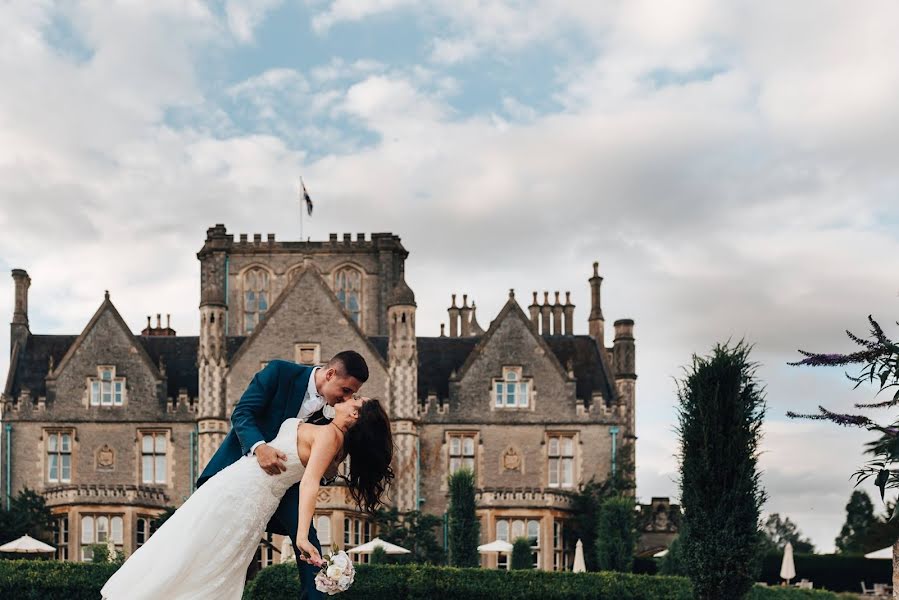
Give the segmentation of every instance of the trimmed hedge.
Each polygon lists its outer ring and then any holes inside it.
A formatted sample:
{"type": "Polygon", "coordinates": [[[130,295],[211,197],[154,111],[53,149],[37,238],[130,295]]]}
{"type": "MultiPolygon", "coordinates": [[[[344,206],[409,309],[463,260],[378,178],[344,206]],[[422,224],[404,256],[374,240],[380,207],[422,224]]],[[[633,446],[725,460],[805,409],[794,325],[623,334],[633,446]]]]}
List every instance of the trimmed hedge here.
{"type": "Polygon", "coordinates": [[[46,600],[53,599],[76,600],[97,600],[100,596],[100,590],[105,583],[118,568],[115,564],[80,563],[43,560],[0,560],[0,597],[19,600],[46,600]]]}
{"type": "MultiPolygon", "coordinates": [[[[688,579],[677,577],[651,576],[606,572],[577,574],[536,571],[508,571],[485,569],[464,569],[415,565],[357,565],[356,582],[350,590],[341,595],[344,600],[430,600],[434,598],[464,598],[468,600],[620,600],[693,600],[692,587],[688,579]]],[[[291,565],[278,565],[263,569],[247,587],[243,600],[272,600],[299,596],[300,588],[296,568],[291,565]]],[[[748,600],[837,600],[837,595],[828,592],[781,588],[754,587],[748,600]]]]}
{"type": "MultiPolygon", "coordinates": [[[[865,580],[866,586],[870,587],[875,583],[892,583],[892,561],[888,559],[867,559],[862,556],[796,554],[794,560],[798,580],[802,578],[812,581],[816,587],[839,592],[846,591],[856,593],[861,593],[860,581],[865,580]]],[[[782,560],[782,554],[768,554],[763,559],[761,576],[759,580],[771,584],[776,584],[780,582],[779,574],[782,560]]]]}

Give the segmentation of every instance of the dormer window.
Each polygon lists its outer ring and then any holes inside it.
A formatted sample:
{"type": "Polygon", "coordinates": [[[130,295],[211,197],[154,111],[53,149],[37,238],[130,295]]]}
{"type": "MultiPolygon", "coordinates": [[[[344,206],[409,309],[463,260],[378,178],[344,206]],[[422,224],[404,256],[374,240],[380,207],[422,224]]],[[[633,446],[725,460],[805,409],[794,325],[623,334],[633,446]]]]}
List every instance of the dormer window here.
{"type": "Polygon", "coordinates": [[[90,406],[123,406],[125,395],[125,377],[116,377],[116,370],[115,366],[102,365],[97,368],[98,376],[90,379],[90,406]]]}
{"type": "Polygon", "coordinates": [[[532,382],[531,378],[523,378],[521,367],[503,367],[503,378],[494,380],[494,406],[497,408],[529,408],[532,394],[531,386],[532,382]]]}

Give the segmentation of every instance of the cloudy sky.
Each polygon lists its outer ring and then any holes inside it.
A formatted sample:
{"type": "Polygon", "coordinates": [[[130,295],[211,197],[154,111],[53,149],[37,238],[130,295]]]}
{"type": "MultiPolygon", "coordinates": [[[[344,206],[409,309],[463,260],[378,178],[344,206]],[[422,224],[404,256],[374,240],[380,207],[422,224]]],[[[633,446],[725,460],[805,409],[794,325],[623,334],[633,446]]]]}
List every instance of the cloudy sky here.
{"type": "MultiPolygon", "coordinates": [[[[762,461],[769,498],[765,511],[789,514],[822,550],[832,549],[867,434],[785,419],[784,412],[869,400],[871,389],[850,393],[841,373],[786,367],[797,349],[848,350],[844,328],[864,333],[869,312],[889,325],[899,316],[899,233],[899,69],[898,5],[894,2],[762,1],[709,2],[441,0],[312,0],[73,2],[16,1],[0,3],[0,269],[26,268],[31,276],[31,328],[34,333],[79,333],[107,290],[136,332],[150,313],[170,313],[179,334],[196,334],[199,279],[196,256],[209,226],[224,222],[232,233],[275,233],[278,239],[299,239],[298,176],[302,174],[317,205],[304,235],[325,240],[329,233],[391,231],[409,248],[408,279],[418,298],[420,335],[437,335],[451,292],[467,293],[477,301],[482,325],[491,321],[513,287],[525,306],[532,290],[571,290],[580,333],[585,333],[592,261],[600,260],[606,318],[635,318],[638,349],[638,480],[640,497],[677,495],[674,420],[675,382],[693,353],[706,353],[717,341],[744,338],[753,343],[770,403],[762,461]]],[[[0,279],[0,314],[12,314],[12,280],[0,279]]],[[[8,329],[1,329],[0,346],[8,347],[8,329]]]]}

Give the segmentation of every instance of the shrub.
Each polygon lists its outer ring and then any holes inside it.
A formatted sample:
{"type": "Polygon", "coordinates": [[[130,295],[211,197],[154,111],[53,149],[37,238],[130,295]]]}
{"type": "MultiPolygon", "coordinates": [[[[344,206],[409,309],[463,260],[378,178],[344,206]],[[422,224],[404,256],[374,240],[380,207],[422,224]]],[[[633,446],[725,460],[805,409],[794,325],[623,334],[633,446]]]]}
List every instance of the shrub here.
{"type": "Polygon", "coordinates": [[[375,547],[371,555],[370,560],[370,564],[384,564],[388,562],[388,556],[386,552],[383,547],[379,545],[375,547]]]}
{"type": "Polygon", "coordinates": [[[532,554],[531,543],[528,538],[521,537],[514,540],[513,549],[511,556],[511,569],[516,570],[532,569],[534,564],[532,554]]]}
{"type": "Polygon", "coordinates": [[[479,536],[479,523],[476,512],[474,473],[467,469],[460,469],[450,476],[449,481],[450,500],[448,512],[449,542],[450,561],[453,566],[462,567],[478,567],[480,559],[477,548],[479,536]]]}
{"type": "Polygon", "coordinates": [[[597,566],[601,570],[628,572],[632,571],[634,549],[636,541],[636,537],[633,500],[625,497],[614,497],[604,500],[600,506],[597,526],[596,539],[597,566]]]}
{"type": "MultiPolygon", "coordinates": [[[[835,554],[823,555],[795,554],[794,561],[798,578],[804,578],[813,582],[816,588],[823,588],[837,592],[845,591],[861,593],[860,581],[865,581],[866,586],[870,587],[875,583],[890,583],[892,579],[892,561],[888,559],[867,559],[862,556],[848,556],[835,554]]],[[[760,580],[772,584],[780,583],[779,573],[783,554],[772,554],[763,557],[760,580]]]]}
{"type": "Polygon", "coordinates": [[[100,564],[37,560],[0,560],[0,597],[18,600],[44,600],[53,599],[76,600],[95,600],[100,597],[100,589],[117,569],[118,565],[107,563],[100,564]]]}

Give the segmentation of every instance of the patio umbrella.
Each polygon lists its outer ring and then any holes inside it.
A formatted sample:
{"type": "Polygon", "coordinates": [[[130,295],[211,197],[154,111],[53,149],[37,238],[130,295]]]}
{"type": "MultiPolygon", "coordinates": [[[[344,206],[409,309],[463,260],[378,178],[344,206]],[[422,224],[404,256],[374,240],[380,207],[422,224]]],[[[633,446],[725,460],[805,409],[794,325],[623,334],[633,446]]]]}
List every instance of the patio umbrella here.
{"type": "Polygon", "coordinates": [[[892,559],[893,555],[893,546],[888,546],[888,547],[875,551],[869,553],[864,555],[865,558],[870,559],[892,559]]]}
{"type": "Polygon", "coordinates": [[[0,552],[9,553],[34,554],[49,553],[54,552],[56,548],[26,535],[0,546],[0,552]]]}
{"type": "Polygon", "coordinates": [[[346,551],[349,553],[364,554],[370,554],[374,552],[375,548],[380,546],[387,555],[406,554],[411,553],[411,551],[394,544],[384,541],[379,538],[374,538],[374,539],[366,543],[346,551]]]}
{"type": "Polygon", "coordinates": [[[666,548],[654,554],[653,555],[654,558],[662,558],[668,555],[669,551],[670,550],[666,548]]]}
{"type": "Polygon", "coordinates": [[[790,580],[796,577],[796,574],[793,556],[793,548],[790,542],[787,543],[784,549],[784,553],[780,572],[780,576],[782,579],[786,579],[788,584],[790,580]]]}
{"type": "Polygon", "coordinates": [[[477,548],[480,553],[511,553],[513,549],[513,545],[507,541],[501,540],[495,540],[491,543],[481,545],[477,548]]]}
{"type": "Polygon", "coordinates": [[[576,573],[586,572],[586,569],[584,556],[583,545],[582,541],[578,539],[576,544],[576,548],[573,566],[572,571],[576,573]]]}

